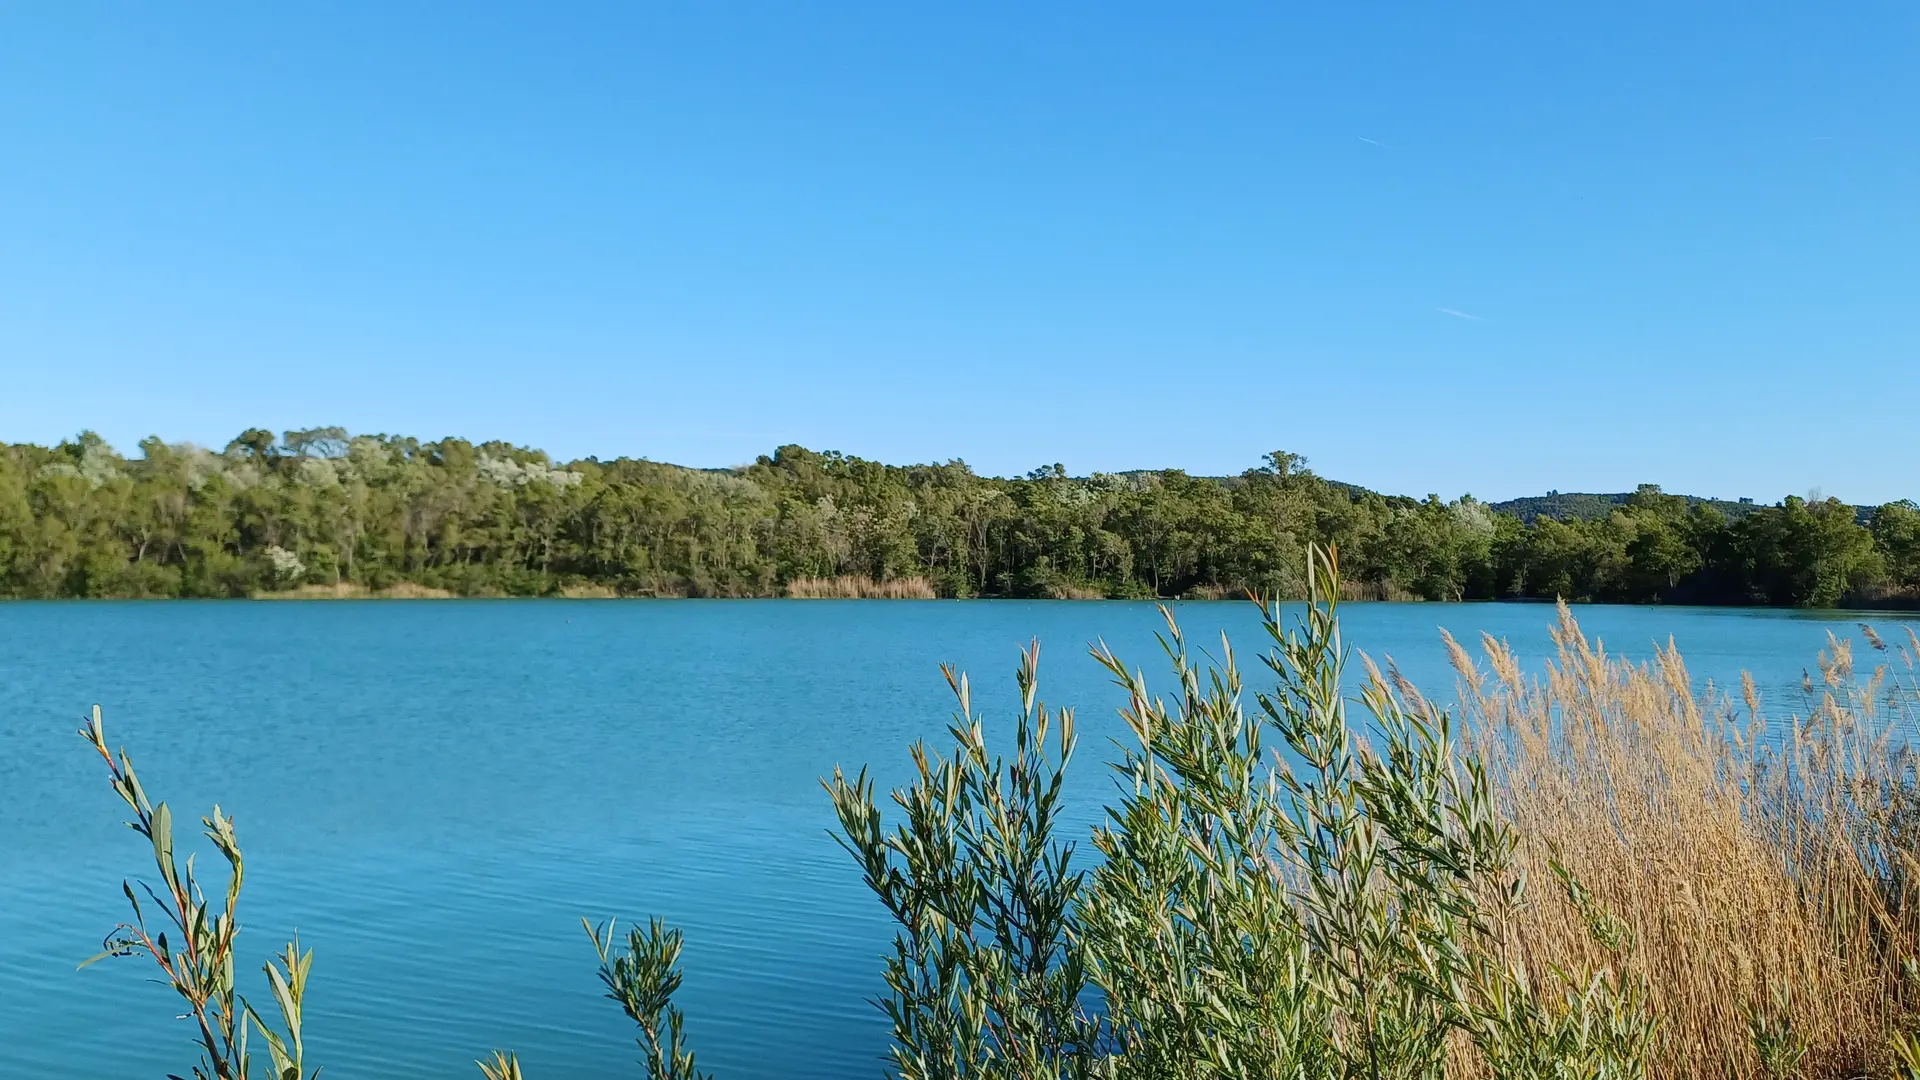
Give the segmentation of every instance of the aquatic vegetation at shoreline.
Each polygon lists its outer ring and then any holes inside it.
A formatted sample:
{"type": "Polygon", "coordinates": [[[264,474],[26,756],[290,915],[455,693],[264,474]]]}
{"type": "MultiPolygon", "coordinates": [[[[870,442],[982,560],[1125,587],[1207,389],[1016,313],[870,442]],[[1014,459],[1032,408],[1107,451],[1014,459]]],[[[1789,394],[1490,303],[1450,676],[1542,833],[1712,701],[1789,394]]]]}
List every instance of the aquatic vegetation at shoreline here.
{"type": "Polygon", "coordinates": [[[406,582],[398,582],[377,590],[342,582],[329,585],[307,584],[284,590],[254,593],[252,598],[266,600],[345,600],[368,599],[447,599],[455,595],[445,590],[426,587],[406,582]]]}
{"type": "MultiPolygon", "coordinates": [[[[1871,671],[1837,638],[1808,677],[1798,717],[1774,715],[1750,682],[1737,696],[1694,684],[1671,646],[1642,666],[1609,655],[1562,607],[1550,664],[1526,669],[1506,642],[1483,640],[1479,657],[1445,637],[1460,679],[1460,707],[1444,710],[1385,663],[1351,656],[1340,639],[1339,600],[1346,595],[1333,554],[1315,549],[1308,564],[1314,603],[1289,627],[1275,603],[1262,603],[1264,649],[1249,681],[1230,642],[1200,655],[1169,614],[1162,641],[1174,681],[1164,690],[1102,646],[1094,652],[1125,697],[1114,801],[1091,837],[1061,828],[1061,792],[1077,746],[1073,712],[1043,703],[1037,645],[1022,655],[1010,742],[989,741],[965,674],[946,671],[958,708],[940,745],[915,744],[910,783],[883,799],[863,770],[826,779],[839,838],[898,931],[880,965],[893,1073],[904,1078],[1440,1077],[1920,1076],[1920,918],[1910,890],[1920,863],[1920,805],[1911,751],[1920,638],[1889,642],[1865,628],[1871,671]],[[1360,663],[1358,696],[1344,669],[1360,663]]],[[[192,874],[154,844],[165,895],[184,895],[182,924],[212,927],[202,954],[224,958],[225,981],[186,970],[183,997],[203,1000],[205,1077],[244,1076],[247,1026],[275,1045],[273,1076],[300,1068],[300,1007],[310,956],[293,946],[267,970],[282,1020],[270,1026],[232,988],[240,860],[230,821],[214,811],[206,829],[233,870],[224,907],[208,907],[192,874]]],[[[637,1027],[643,1071],[655,1080],[699,1077],[673,997],[681,982],[679,931],[650,919],[619,935],[613,922],[587,926],[603,985],[637,1027]]],[[[150,834],[168,812],[147,805],[129,760],[108,752],[97,714],[84,733],[150,834]]],[[[496,1080],[519,1076],[519,1061],[503,1050],[480,1064],[496,1080]]],[[[108,951],[154,949],[121,932],[108,951]]]]}
{"type": "Polygon", "coordinates": [[[844,575],[833,578],[804,577],[791,580],[786,587],[786,596],[797,599],[902,599],[929,600],[938,598],[938,593],[926,579],[921,577],[897,578],[878,581],[864,576],[844,575]]]}
{"type": "MultiPolygon", "coordinates": [[[[1462,681],[1462,717],[1495,789],[1498,810],[1520,836],[1518,863],[1534,876],[1555,860],[1633,931],[1639,945],[1631,968],[1648,986],[1649,1006],[1661,1018],[1667,1075],[1775,1075],[1754,1067],[1771,1052],[1797,1061],[1795,1075],[1854,1076],[1885,1062],[1887,1042],[1920,1003],[1905,968],[1920,951],[1920,912],[1915,909],[1916,814],[1914,673],[1920,638],[1891,645],[1867,630],[1879,664],[1862,679],[1847,642],[1834,638],[1805,687],[1802,716],[1771,715],[1750,678],[1735,697],[1695,686],[1671,643],[1647,666],[1626,664],[1587,638],[1564,606],[1553,636],[1557,652],[1542,678],[1527,679],[1508,644],[1487,638],[1478,664],[1456,641],[1446,639],[1462,681]],[[1751,1047],[1728,1036],[1751,1030],[1751,1047]]],[[[1519,956],[1536,965],[1595,958],[1576,910],[1542,902],[1513,912],[1510,936],[1519,956]]]]}

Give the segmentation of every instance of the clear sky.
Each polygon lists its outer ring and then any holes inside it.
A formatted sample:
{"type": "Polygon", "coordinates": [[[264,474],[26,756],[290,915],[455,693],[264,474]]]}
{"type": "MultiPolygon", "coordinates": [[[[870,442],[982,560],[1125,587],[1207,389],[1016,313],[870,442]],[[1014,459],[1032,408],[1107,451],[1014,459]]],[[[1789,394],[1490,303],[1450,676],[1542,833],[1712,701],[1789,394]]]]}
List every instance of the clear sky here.
{"type": "Polygon", "coordinates": [[[1660,483],[1673,491],[1768,500],[1814,488],[1862,503],[1920,494],[1920,8],[1909,3],[849,4],[777,2],[104,4],[63,2],[0,6],[0,440],[48,442],[93,427],[128,452],[147,433],[219,446],[242,428],[343,424],[353,430],[508,439],[554,452],[728,466],[789,441],[897,462],[956,458],[1001,475],[1062,461],[1072,472],[1167,466],[1236,473],[1277,447],[1305,454],[1320,473],[1398,493],[1503,496],[1660,483]]]}

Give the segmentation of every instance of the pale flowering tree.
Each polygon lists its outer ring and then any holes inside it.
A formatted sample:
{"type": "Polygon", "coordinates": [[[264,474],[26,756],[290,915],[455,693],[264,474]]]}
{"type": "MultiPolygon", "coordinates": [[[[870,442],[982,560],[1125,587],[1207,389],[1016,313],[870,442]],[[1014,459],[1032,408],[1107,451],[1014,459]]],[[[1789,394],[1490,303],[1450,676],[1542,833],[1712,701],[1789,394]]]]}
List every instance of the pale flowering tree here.
{"type": "Polygon", "coordinates": [[[56,460],[41,467],[37,474],[42,477],[66,477],[84,479],[90,490],[97,489],[114,480],[126,478],[127,474],[121,467],[123,460],[99,435],[84,431],[75,442],[63,444],[62,449],[67,451],[69,456],[66,460],[56,460]]]}
{"type": "Polygon", "coordinates": [[[337,487],[340,483],[339,471],[333,460],[321,457],[307,457],[299,460],[298,466],[293,473],[296,482],[313,487],[337,487]]]}
{"type": "Polygon", "coordinates": [[[296,583],[305,575],[307,568],[295,553],[276,545],[267,545],[265,552],[277,583],[286,584],[296,583]]]}
{"type": "Polygon", "coordinates": [[[1469,497],[1456,501],[1450,505],[1449,510],[1456,525],[1465,532],[1478,536],[1491,537],[1497,529],[1491,509],[1487,505],[1469,497]]]}
{"type": "Polygon", "coordinates": [[[517,462],[509,458],[496,457],[483,452],[477,456],[476,467],[481,478],[494,485],[506,488],[521,488],[533,483],[546,483],[556,487],[565,488],[579,484],[584,478],[582,474],[564,469],[552,469],[540,461],[517,462]]]}

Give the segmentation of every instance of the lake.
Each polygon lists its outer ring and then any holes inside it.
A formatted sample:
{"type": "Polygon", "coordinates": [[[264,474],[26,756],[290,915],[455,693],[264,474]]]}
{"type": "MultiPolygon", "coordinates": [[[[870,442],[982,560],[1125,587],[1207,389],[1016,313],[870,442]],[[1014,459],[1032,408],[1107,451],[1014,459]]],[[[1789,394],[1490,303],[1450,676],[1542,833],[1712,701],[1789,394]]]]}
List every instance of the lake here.
{"type": "MultiPolygon", "coordinates": [[[[891,927],[828,832],[832,813],[817,780],[836,765],[872,764],[884,784],[903,778],[912,739],[941,734],[952,704],[936,666],[951,661],[973,673],[977,704],[994,719],[1010,713],[1018,646],[1040,637],[1043,700],[1077,707],[1083,736],[1072,791],[1084,827],[1111,786],[1103,767],[1121,698],[1085,652],[1099,638],[1166,687],[1153,606],[1115,602],[558,601],[5,603],[0,613],[0,1075],[112,1080],[188,1071],[191,1031],[143,958],[74,969],[124,915],[121,879],[151,875],[151,857],[76,730],[91,703],[103,705],[110,741],[129,747],[152,796],[170,802],[182,827],[217,801],[234,816],[247,860],[241,985],[267,1001],[257,966],[295,929],[315,953],[307,1020],[309,1056],[332,1080],[479,1077],[471,1062],[496,1046],[516,1049],[532,1079],[640,1076],[630,1024],[600,992],[581,918],[662,916],[684,929],[689,1042],[717,1079],[879,1077],[887,1031],[872,1004],[891,927]]],[[[1829,632],[1858,634],[1849,614],[1590,606],[1577,614],[1612,649],[1642,658],[1672,635],[1698,676],[1730,681],[1748,667],[1783,711],[1829,632]]],[[[1343,609],[1349,643],[1396,659],[1413,679],[1445,698],[1453,686],[1436,630],[1503,636],[1534,660],[1549,652],[1550,605],[1354,604],[1343,609]]],[[[1176,605],[1194,645],[1213,645],[1224,627],[1249,662],[1260,645],[1252,608],[1231,602],[1176,605]]]]}

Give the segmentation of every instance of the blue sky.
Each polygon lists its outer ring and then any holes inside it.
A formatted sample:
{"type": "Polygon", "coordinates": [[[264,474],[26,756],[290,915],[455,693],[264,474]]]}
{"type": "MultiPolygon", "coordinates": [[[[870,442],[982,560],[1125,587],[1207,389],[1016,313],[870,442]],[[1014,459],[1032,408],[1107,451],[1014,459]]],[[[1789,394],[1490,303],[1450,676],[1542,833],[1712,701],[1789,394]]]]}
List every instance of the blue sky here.
{"type": "Polygon", "coordinates": [[[0,440],[52,441],[90,426],[127,450],[147,433],[217,445],[251,425],[503,438],[556,452],[731,465],[789,441],[894,461],[964,458],[984,472],[1012,473],[1059,461],[1075,472],[1166,466],[1234,473],[1277,447],[1305,454],[1321,473],[1395,492],[1504,496],[1661,483],[1671,490],[1768,500],[1814,488],[1858,502],[1920,495],[1911,435],[1920,379],[1920,9],[1901,4],[1688,4],[1638,4],[637,4],[10,5],[0,9],[0,440]]]}

